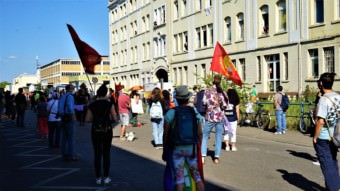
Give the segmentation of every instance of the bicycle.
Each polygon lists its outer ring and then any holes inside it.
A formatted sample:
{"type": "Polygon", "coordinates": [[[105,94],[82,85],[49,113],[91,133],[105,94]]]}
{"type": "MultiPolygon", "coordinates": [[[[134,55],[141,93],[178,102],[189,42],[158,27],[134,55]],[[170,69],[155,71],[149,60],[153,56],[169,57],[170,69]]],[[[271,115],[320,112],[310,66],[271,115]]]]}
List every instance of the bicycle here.
{"type": "MultiPolygon", "coordinates": [[[[300,132],[305,133],[303,134],[309,133],[312,128],[315,128],[314,109],[310,108],[309,107],[309,112],[305,112],[304,109],[304,104],[302,101],[300,104],[300,111],[299,128],[300,132]]],[[[312,105],[312,101],[311,103],[308,105],[312,105]]]]}
{"type": "Polygon", "coordinates": [[[246,106],[246,110],[244,113],[241,109],[240,111],[241,117],[240,123],[240,127],[248,125],[257,127],[261,129],[269,129],[270,122],[271,120],[271,116],[268,110],[263,109],[263,104],[258,102],[255,103],[257,106],[257,110],[255,113],[254,111],[252,107],[252,106],[254,103],[248,102],[244,105],[246,106]]]}

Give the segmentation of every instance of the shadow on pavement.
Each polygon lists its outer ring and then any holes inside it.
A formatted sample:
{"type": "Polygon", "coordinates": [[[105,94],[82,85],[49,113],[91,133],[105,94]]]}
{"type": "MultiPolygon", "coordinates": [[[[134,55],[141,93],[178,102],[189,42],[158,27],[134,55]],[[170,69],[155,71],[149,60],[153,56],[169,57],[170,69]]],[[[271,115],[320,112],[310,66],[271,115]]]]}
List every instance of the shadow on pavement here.
{"type": "Polygon", "coordinates": [[[293,155],[294,156],[302,158],[313,161],[317,161],[317,157],[313,156],[308,153],[303,152],[299,152],[291,150],[285,150],[289,152],[289,154],[293,155]]]}
{"type": "Polygon", "coordinates": [[[277,169],[277,171],[281,173],[284,180],[302,190],[315,191],[325,191],[325,189],[318,184],[307,179],[303,176],[297,173],[289,173],[288,171],[281,169],[277,169]]]}

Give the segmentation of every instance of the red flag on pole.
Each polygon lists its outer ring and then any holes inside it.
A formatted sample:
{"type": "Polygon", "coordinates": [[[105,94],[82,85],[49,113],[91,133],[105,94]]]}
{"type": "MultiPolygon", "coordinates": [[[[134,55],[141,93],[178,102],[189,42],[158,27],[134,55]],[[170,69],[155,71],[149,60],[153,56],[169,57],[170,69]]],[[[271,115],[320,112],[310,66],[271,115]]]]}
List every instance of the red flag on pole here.
{"type": "Polygon", "coordinates": [[[73,41],[75,45],[79,56],[86,73],[93,74],[95,74],[94,70],[95,66],[95,65],[100,64],[101,60],[102,60],[100,55],[99,55],[97,51],[90,46],[79,38],[76,32],[71,25],[67,24],[68,29],[71,35],[73,41]]]}
{"type": "Polygon", "coordinates": [[[241,87],[242,87],[242,82],[237,71],[235,67],[231,61],[228,54],[227,53],[223,47],[217,42],[215,47],[214,54],[212,60],[211,67],[210,65],[210,70],[221,74],[225,76],[228,80],[229,79],[241,87]]]}

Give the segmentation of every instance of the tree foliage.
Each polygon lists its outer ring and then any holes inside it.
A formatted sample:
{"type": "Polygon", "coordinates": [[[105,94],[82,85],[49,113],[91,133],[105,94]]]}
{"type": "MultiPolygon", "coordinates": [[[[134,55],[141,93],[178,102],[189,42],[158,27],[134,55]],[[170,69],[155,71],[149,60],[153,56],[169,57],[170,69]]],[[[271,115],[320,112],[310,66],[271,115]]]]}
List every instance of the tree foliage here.
{"type": "Polygon", "coordinates": [[[5,81],[1,82],[0,83],[0,88],[5,88],[6,85],[10,85],[12,83],[5,81]]]}

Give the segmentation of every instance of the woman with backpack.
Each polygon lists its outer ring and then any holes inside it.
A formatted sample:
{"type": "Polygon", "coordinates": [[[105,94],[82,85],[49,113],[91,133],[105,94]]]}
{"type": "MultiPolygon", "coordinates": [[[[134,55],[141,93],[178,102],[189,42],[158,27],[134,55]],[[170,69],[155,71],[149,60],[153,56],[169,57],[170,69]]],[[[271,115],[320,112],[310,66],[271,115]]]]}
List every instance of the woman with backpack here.
{"type": "Polygon", "coordinates": [[[154,88],[151,94],[151,96],[148,103],[149,105],[149,112],[151,120],[153,130],[153,134],[154,144],[157,150],[163,148],[163,136],[164,128],[163,130],[164,122],[164,116],[166,112],[166,104],[162,96],[160,88],[156,87],[157,88],[154,88]]]}
{"type": "Polygon", "coordinates": [[[111,124],[111,120],[117,120],[117,114],[114,105],[105,97],[108,91],[106,86],[102,85],[97,91],[97,97],[96,101],[92,102],[88,107],[85,120],[87,122],[92,122],[91,134],[92,142],[94,150],[94,163],[96,178],[96,184],[102,184],[100,183],[108,184],[111,182],[111,178],[109,177],[110,161],[110,157],[111,143],[113,135],[111,124]],[[101,172],[101,162],[103,159],[103,179],[101,172]]]}
{"type": "Polygon", "coordinates": [[[227,93],[228,99],[227,101],[229,102],[227,107],[224,111],[224,113],[226,117],[229,124],[224,124],[225,131],[224,138],[225,146],[226,144],[225,150],[228,151],[237,151],[236,144],[236,132],[238,121],[240,118],[240,111],[239,107],[240,101],[239,97],[235,89],[228,89],[227,93]],[[231,145],[231,150],[230,147],[229,142],[231,145]]]}

